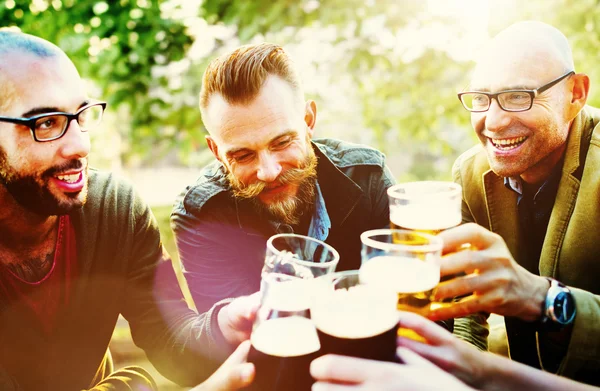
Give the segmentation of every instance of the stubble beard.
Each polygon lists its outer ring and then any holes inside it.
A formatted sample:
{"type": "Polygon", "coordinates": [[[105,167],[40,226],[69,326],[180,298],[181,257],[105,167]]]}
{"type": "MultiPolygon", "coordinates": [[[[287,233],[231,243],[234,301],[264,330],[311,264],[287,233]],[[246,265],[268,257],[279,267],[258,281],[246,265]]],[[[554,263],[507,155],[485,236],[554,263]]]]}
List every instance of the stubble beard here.
{"type": "Polygon", "coordinates": [[[87,161],[74,159],[67,162],[59,166],[52,167],[39,174],[34,174],[24,175],[17,172],[14,168],[9,165],[6,153],[0,145],[0,185],[4,187],[14,200],[25,209],[41,216],[51,216],[68,214],[72,211],[80,208],[84,205],[87,199],[87,190],[88,170],[87,161]],[[55,173],[65,171],[71,169],[80,169],[84,167],[83,174],[86,182],[83,189],[79,192],[65,194],[64,200],[59,199],[56,195],[51,192],[49,186],[49,180],[55,173]]]}
{"type": "Polygon", "coordinates": [[[263,182],[259,182],[247,185],[242,183],[228,171],[227,178],[230,184],[235,197],[241,199],[249,199],[257,209],[261,213],[265,214],[277,221],[291,225],[295,225],[299,224],[301,218],[306,212],[311,210],[315,200],[317,172],[316,170],[318,160],[313,150],[309,146],[309,152],[301,167],[289,169],[278,177],[276,181],[279,185],[294,184],[298,184],[298,190],[295,196],[286,196],[267,204],[258,199],[260,194],[266,187],[267,183],[263,182]]]}

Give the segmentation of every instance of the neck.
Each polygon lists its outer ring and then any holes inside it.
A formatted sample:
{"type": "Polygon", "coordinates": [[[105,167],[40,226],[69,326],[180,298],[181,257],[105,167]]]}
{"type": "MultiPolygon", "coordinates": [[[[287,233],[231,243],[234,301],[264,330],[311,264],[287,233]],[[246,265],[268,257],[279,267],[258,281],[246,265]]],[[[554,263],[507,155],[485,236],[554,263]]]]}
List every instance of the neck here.
{"type": "Polygon", "coordinates": [[[45,243],[49,235],[54,232],[58,216],[42,216],[28,210],[19,204],[1,184],[0,186],[0,213],[0,248],[34,248],[45,243]]]}
{"type": "Polygon", "coordinates": [[[522,174],[521,177],[524,182],[530,185],[535,185],[539,186],[547,180],[553,170],[563,157],[566,147],[566,142],[559,147],[535,165],[522,174]]]}

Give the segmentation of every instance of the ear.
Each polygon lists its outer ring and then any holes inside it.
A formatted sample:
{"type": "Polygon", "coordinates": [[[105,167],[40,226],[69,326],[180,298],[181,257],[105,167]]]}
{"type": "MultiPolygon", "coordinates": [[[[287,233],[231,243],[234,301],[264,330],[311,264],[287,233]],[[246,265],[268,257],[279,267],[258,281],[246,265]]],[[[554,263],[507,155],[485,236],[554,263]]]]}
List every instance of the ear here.
{"type": "Polygon", "coordinates": [[[209,148],[217,160],[221,161],[218,151],[218,147],[216,143],[213,138],[209,135],[208,135],[206,136],[205,137],[206,141],[209,148]]]}
{"type": "Polygon", "coordinates": [[[308,135],[312,138],[314,132],[314,128],[316,123],[317,111],[317,107],[315,101],[311,100],[307,100],[305,108],[305,115],[304,120],[308,128],[308,135]]]}
{"type": "Polygon", "coordinates": [[[587,101],[589,89],[589,77],[585,74],[579,74],[579,73],[572,76],[571,99],[569,103],[569,110],[568,114],[571,119],[575,118],[577,115],[585,105],[587,101]]]}

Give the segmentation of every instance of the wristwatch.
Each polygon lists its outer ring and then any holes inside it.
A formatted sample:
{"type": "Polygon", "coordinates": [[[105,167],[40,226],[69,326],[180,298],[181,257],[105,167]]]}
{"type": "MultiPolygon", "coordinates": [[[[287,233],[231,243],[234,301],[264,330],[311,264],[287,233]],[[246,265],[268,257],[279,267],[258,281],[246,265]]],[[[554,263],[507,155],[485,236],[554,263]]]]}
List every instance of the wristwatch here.
{"type": "Polygon", "coordinates": [[[540,330],[545,331],[559,331],[573,323],[576,315],[576,309],[574,297],[569,289],[563,284],[556,280],[551,278],[547,278],[550,282],[550,286],[547,292],[545,300],[543,304],[542,315],[540,322],[540,330]]]}

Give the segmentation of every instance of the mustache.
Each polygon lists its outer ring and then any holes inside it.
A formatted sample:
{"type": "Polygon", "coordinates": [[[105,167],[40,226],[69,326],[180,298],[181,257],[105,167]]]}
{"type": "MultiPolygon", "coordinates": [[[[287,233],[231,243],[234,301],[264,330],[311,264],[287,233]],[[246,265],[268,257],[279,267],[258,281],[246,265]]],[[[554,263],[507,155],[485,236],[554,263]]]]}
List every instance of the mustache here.
{"type": "Polygon", "coordinates": [[[84,168],[87,164],[87,159],[72,159],[62,164],[54,166],[46,170],[42,173],[42,177],[53,176],[58,173],[74,169],[74,170],[78,170],[84,168]]]}
{"type": "MultiPolygon", "coordinates": [[[[316,172],[317,160],[314,155],[307,158],[307,160],[303,166],[298,168],[292,168],[281,174],[279,176],[275,182],[279,186],[295,183],[300,183],[308,179],[316,178],[316,172]]],[[[246,185],[243,184],[229,172],[228,175],[230,182],[234,184],[232,188],[235,197],[249,199],[257,197],[269,184],[262,181],[246,185]]]]}

